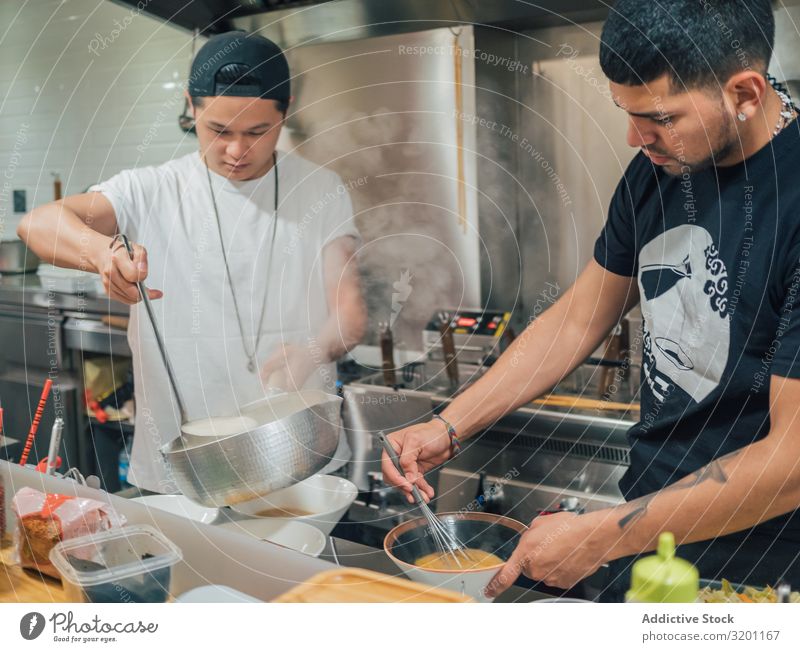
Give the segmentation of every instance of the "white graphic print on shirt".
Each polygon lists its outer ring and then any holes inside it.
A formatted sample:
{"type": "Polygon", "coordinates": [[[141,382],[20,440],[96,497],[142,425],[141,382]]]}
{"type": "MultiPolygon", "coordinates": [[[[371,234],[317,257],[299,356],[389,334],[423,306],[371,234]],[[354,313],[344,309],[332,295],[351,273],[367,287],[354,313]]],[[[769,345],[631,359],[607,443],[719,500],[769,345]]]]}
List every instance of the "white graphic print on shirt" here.
{"type": "Polygon", "coordinates": [[[694,225],[680,225],[658,236],[644,246],[639,255],[639,283],[644,332],[643,361],[645,379],[656,398],[663,402],[676,385],[697,402],[701,402],[717,387],[727,363],[730,341],[727,270],[710,233],[702,227],[694,225]]]}

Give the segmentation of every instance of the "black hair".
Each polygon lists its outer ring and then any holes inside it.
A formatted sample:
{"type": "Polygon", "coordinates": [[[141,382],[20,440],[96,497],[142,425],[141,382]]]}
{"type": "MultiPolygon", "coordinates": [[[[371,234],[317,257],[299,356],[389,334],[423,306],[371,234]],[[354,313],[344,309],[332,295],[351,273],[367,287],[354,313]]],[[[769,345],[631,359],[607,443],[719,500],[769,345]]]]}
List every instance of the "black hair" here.
{"type": "Polygon", "coordinates": [[[766,74],[774,44],[775,23],[769,0],[617,0],[602,30],[600,52],[601,69],[612,82],[628,85],[642,85],[667,74],[673,87],[681,90],[700,87],[719,87],[734,74],[749,69],[766,74]]]}
{"type": "MultiPolygon", "coordinates": [[[[216,74],[214,80],[217,85],[223,85],[234,89],[238,86],[259,86],[259,80],[253,77],[250,73],[250,67],[245,64],[227,64],[219,69],[216,74]]],[[[277,110],[285,116],[289,105],[288,101],[274,99],[277,110]]],[[[192,96],[192,105],[196,107],[202,106],[202,102],[204,98],[192,96]]],[[[234,92],[230,94],[237,97],[237,93],[234,92]]]]}

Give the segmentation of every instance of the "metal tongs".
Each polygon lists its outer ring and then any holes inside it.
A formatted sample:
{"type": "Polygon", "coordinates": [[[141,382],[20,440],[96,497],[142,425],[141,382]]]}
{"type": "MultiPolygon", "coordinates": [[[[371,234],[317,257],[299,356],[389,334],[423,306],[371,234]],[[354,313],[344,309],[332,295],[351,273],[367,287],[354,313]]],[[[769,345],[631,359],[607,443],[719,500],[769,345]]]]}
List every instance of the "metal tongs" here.
{"type": "MultiPolygon", "coordinates": [[[[465,545],[439,520],[423,499],[416,485],[412,485],[412,495],[428,523],[430,532],[439,551],[450,556],[458,568],[462,568],[462,560],[471,561],[465,545]]],[[[404,475],[397,452],[388,441],[383,431],[379,431],[378,437],[387,454],[400,474],[404,475]]]]}

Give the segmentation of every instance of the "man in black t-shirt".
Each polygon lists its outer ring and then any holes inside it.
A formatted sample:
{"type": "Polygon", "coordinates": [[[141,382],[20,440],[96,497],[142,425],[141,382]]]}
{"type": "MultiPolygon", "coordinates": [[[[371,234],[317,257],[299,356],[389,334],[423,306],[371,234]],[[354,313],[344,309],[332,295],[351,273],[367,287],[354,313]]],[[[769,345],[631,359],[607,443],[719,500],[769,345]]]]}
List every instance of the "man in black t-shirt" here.
{"type": "Polygon", "coordinates": [[[639,149],[613,196],[605,228],[596,242],[594,257],[567,293],[524,332],[483,378],[453,401],[438,420],[392,433],[390,440],[401,455],[405,478],[384,458],[384,477],[408,492],[413,481],[432,498],[434,492],[421,474],[452,456],[454,435],[463,439],[547,390],[583,361],[625,313],[639,302],[643,317],[641,421],[630,430],[631,464],[620,485],[627,502],[617,507],[581,515],[560,514],[536,518],[512,557],[489,586],[489,594],[500,594],[521,573],[556,587],[569,587],[610,561],[610,579],[604,598],[618,601],[629,584],[629,565],[635,557],[654,549],[660,532],[671,531],[680,545],[678,554],[697,565],[702,577],[764,585],[785,578],[800,587],[800,361],[800,176],[800,131],[790,99],[767,75],[774,37],[774,20],[768,0],[675,0],[659,3],[619,0],[603,29],[600,59],[615,101],[629,116],[628,144],[639,149]]]}

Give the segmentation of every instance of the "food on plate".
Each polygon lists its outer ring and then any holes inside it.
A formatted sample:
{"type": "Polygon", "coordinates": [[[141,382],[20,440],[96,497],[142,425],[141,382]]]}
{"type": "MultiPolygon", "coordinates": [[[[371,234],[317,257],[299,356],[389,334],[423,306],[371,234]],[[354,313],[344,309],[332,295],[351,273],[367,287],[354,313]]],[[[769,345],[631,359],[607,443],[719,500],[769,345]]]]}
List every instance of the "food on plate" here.
{"type": "Polygon", "coordinates": [[[467,548],[464,555],[457,553],[459,557],[460,567],[455,561],[452,554],[445,552],[436,552],[428,554],[418,558],[415,562],[416,566],[430,570],[473,570],[490,568],[504,564],[504,561],[492,553],[477,549],[467,548]]]}
{"type": "MultiPolygon", "coordinates": [[[[778,600],[777,593],[772,587],[768,586],[763,589],[757,589],[753,587],[744,587],[743,591],[739,592],[733,587],[729,581],[722,579],[722,586],[719,590],[708,587],[701,589],[698,595],[700,601],[706,603],[777,603],[778,600]]],[[[794,590],[790,595],[789,602],[794,603],[800,603],[800,592],[794,590]]]]}

